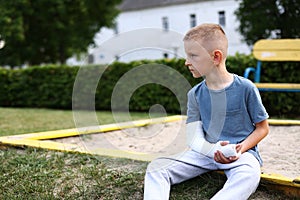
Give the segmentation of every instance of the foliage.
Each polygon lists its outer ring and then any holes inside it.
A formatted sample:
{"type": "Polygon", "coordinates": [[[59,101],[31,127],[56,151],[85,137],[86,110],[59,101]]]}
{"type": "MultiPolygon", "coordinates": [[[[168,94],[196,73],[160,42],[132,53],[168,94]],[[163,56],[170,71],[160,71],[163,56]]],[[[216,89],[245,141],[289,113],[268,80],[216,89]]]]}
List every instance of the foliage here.
{"type": "Polygon", "coordinates": [[[99,31],[102,26],[111,27],[113,24],[113,20],[119,12],[115,7],[121,0],[112,0],[114,1],[104,0],[100,1],[94,0],[55,0],[51,1],[47,0],[40,0],[36,1],[26,0],[0,0],[0,35],[5,41],[6,45],[0,52],[0,65],[19,66],[26,63],[32,65],[44,63],[55,63],[57,62],[64,63],[66,59],[75,54],[86,52],[88,46],[92,44],[95,33],[99,31]]]}
{"type": "Polygon", "coordinates": [[[248,45],[253,45],[256,41],[260,39],[273,38],[300,38],[300,20],[296,20],[300,18],[300,2],[297,0],[262,0],[258,1],[246,0],[240,0],[239,3],[239,8],[235,12],[237,17],[240,22],[239,31],[243,36],[248,45]]]}
{"type": "MultiPolygon", "coordinates": [[[[112,95],[116,85],[124,74],[137,67],[143,65],[150,66],[142,79],[146,84],[147,76],[151,76],[151,64],[156,63],[173,69],[183,75],[186,80],[193,86],[201,81],[201,79],[194,79],[184,65],[184,59],[175,59],[173,60],[139,61],[128,63],[113,63],[108,66],[71,67],[65,66],[54,66],[34,67],[25,69],[13,70],[0,69],[0,93],[5,95],[0,95],[0,106],[13,107],[26,107],[49,108],[62,109],[107,110],[111,110],[112,95]],[[73,95],[74,88],[78,93],[77,97],[73,95]],[[76,76],[79,72],[85,75],[84,77],[76,76]],[[75,80],[81,84],[74,86],[75,80]],[[95,83],[93,80],[100,81],[95,83]]],[[[126,93],[126,90],[120,90],[117,95],[125,100],[126,95],[130,95],[129,110],[147,112],[151,109],[153,105],[159,104],[163,106],[167,113],[186,114],[186,104],[180,106],[179,102],[186,102],[186,91],[181,91],[182,95],[176,96],[170,88],[154,83],[149,83],[140,87],[131,94],[126,93]]],[[[299,105],[296,99],[299,99],[300,93],[286,93],[262,92],[261,95],[264,103],[271,117],[280,117],[299,118],[300,114],[298,109],[299,105]]],[[[261,82],[276,82],[299,83],[300,72],[299,70],[299,63],[293,62],[264,62],[263,66],[261,82]]],[[[239,54],[227,58],[227,66],[229,71],[242,76],[246,67],[255,66],[255,61],[253,57],[239,54]]],[[[121,86],[126,89],[136,82],[134,78],[121,86]]],[[[172,72],[164,74],[167,77],[173,77],[172,72]]],[[[171,85],[180,88],[175,82],[171,85]]],[[[125,110],[122,106],[116,110],[125,110]]]]}
{"type": "MultiPolygon", "coordinates": [[[[300,92],[265,92],[261,94],[261,96],[266,108],[270,115],[274,117],[291,118],[300,118],[299,107],[299,103],[296,99],[300,99],[300,92]]],[[[300,69],[299,71],[300,63],[298,62],[263,62],[262,65],[261,82],[280,83],[300,83],[300,69]]]]}
{"type": "Polygon", "coordinates": [[[72,90],[76,74],[76,68],[72,68],[65,66],[55,67],[57,66],[46,66],[44,67],[34,67],[23,70],[0,70],[0,71],[5,73],[9,77],[5,77],[8,81],[6,87],[1,86],[0,90],[2,94],[8,94],[6,95],[1,95],[1,104],[4,106],[8,105],[18,107],[34,107],[63,108],[70,109],[72,100],[72,90]]]}

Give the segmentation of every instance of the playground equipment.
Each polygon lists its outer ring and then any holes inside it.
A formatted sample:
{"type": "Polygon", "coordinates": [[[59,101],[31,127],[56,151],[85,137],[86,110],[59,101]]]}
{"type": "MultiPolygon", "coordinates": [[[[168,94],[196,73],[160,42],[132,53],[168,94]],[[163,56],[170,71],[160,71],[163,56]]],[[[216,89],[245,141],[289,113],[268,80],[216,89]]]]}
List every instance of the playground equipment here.
{"type": "Polygon", "coordinates": [[[253,47],[253,56],[257,59],[257,63],[256,68],[250,67],[246,68],[244,75],[245,78],[248,78],[250,73],[253,72],[254,74],[254,82],[260,91],[288,92],[300,92],[300,84],[296,83],[260,83],[261,70],[262,66],[262,62],[286,61],[300,61],[300,39],[283,39],[267,40],[263,39],[256,42],[253,47]]]}

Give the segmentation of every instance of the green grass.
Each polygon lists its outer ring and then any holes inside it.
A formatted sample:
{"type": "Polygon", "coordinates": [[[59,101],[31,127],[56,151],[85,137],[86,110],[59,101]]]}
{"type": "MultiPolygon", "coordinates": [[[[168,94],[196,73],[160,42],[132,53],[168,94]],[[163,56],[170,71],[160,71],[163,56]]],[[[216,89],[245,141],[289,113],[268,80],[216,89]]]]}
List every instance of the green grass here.
{"type": "Polygon", "coordinates": [[[119,199],[136,196],[141,200],[143,176],[143,172],[147,163],[129,160],[98,157],[89,155],[75,154],[65,153],[34,149],[29,148],[25,150],[11,149],[0,152],[1,156],[1,167],[0,172],[2,176],[0,180],[0,199],[119,199]],[[129,166],[132,170],[126,170],[129,166]]]}
{"type": "MultiPolygon", "coordinates": [[[[148,163],[133,160],[82,154],[51,151],[41,149],[4,147],[0,145],[0,172],[1,176],[0,181],[0,199],[52,199],[93,199],[110,200],[121,199],[138,200],[143,198],[143,184],[144,174],[148,163]]],[[[50,130],[69,128],[73,128],[74,124],[71,110],[67,111],[40,109],[24,109],[0,108],[0,135],[8,135],[50,130]]],[[[175,200],[204,199],[208,199],[221,188],[225,180],[224,176],[214,173],[209,173],[177,185],[172,187],[170,199],[175,200]]],[[[278,194],[274,192],[269,192],[263,188],[259,188],[258,190],[250,199],[268,199],[272,200],[287,199],[287,197],[278,194]]],[[[97,115],[99,120],[103,123],[114,123],[112,115],[107,112],[98,112],[97,115]]],[[[148,118],[148,114],[138,113],[132,113],[132,119],[148,118]]]]}
{"type": "MultiPolygon", "coordinates": [[[[30,148],[22,149],[9,148],[0,152],[0,159],[1,165],[0,172],[1,176],[0,183],[0,199],[8,199],[12,200],[17,199],[41,199],[45,200],[49,199],[91,199],[114,200],[119,199],[138,200],[143,198],[143,181],[147,163],[133,160],[69,153],[50,151],[30,148]]],[[[221,188],[225,180],[224,176],[214,173],[209,173],[177,185],[173,186],[171,192],[170,200],[208,199],[221,188]]],[[[285,196],[274,193],[269,193],[261,187],[250,199],[264,199],[271,200],[287,199],[285,196]]]]}
{"type": "MultiPolygon", "coordinates": [[[[74,122],[73,115],[72,111],[66,110],[37,109],[23,108],[0,108],[0,136],[14,135],[35,132],[48,131],[62,129],[75,128],[76,126],[74,122]]],[[[111,123],[115,123],[113,116],[111,112],[97,111],[96,114],[100,125],[105,124],[111,123]]],[[[131,113],[131,117],[133,120],[149,118],[148,113],[131,113]]],[[[80,111],[80,118],[87,118],[94,113],[86,111],[80,111]]],[[[122,121],[127,121],[126,115],[123,113],[117,113],[122,121]]]]}

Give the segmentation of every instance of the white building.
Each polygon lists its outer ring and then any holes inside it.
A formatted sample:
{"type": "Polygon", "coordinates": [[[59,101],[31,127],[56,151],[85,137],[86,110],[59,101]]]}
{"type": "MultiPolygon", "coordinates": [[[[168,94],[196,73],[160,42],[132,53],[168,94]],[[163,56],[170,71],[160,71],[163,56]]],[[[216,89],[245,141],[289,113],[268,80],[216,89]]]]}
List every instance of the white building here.
{"type": "Polygon", "coordinates": [[[89,49],[89,63],[106,64],[117,60],[125,62],[142,59],[154,59],[178,57],[184,57],[183,44],[182,40],[185,33],[192,27],[198,24],[205,23],[216,23],[221,24],[229,40],[229,55],[234,55],[236,52],[250,54],[250,48],[242,41],[242,37],[237,30],[239,24],[233,12],[238,8],[238,2],[235,0],[146,0],[124,0],[120,6],[121,12],[116,19],[116,25],[114,29],[103,28],[95,35],[96,48],[89,49]]]}

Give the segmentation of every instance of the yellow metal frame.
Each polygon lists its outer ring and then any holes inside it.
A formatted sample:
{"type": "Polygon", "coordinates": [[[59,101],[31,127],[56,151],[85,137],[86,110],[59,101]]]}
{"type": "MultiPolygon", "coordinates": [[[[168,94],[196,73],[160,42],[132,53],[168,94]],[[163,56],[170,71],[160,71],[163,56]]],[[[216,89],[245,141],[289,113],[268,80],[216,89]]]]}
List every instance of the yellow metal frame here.
{"type": "Polygon", "coordinates": [[[85,135],[95,133],[102,133],[111,131],[120,130],[128,128],[141,127],[153,124],[171,122],[181,120],[185,118],[184,116],[176,115],[175,116],[171,116],[159,118],[140,120],[115,124],[110,124],[98,126],[69,129],[52,131],[32,133],[19,135],[8,136],[0,137],[0,143],[9,145],[20,146],[25,146],[55,150],[69,152],[77,152],[81,153],[94,154],[106,156],[127,158],[132,159],[145,161],[149,161],[156,157],[155,155],[145,154],[147,153],[133,152],[115,149],[98,148],[97,150],[91,152],[86,149],[74,144],[69,144],[46,140],[78,136],[85,135]]]}
{"type": "MultiPolygon", "coordinates": [[[[18,146],[26,146],[38,148],[42,148],[52,150],[90,154],[114,157],[134,159],[144,161],[150,161],[152,160],[157,156],[149,154],[137,152],[133,152],[115,149],[98,148],[97,150],[92,152],[78,145],[72,144],[68,144],[59,142],[49,141],[51,139],[55,139],[82,135],[96,133],[101,133],[129,128],[140,127],[158,123],[166,123],[186,119],[186,116],[176,115],[167,117],[134,121],[117,124],[111,124],[99,126],[79,128],[80,129],[69,129],[52,131],[33,133],[18,135],[0,137],[0,144],[4,144],[18,146]]],[[[276,174],[261,174],[262,184],[266,184],[274,189],[281,190],[288,195],[295,196],[300,196],[300,177],[292,179],[276,174]]],[[[284,120],[268,119],[270,125],[300,125],[300,120],[284,120]]]]}
{"type": "Polygon", "coordinates": [[[284,125],[282,126],[291,125],[300,125],[300,120],[289,120],[273,119],[268,119],[269,124],[272,125],[284,125]]]}
{"type": "Polygon", "coordinates": [[[261,180],[260,184],[265,186],[273,190],[278,190],[283,192],[284,193],[288,196],[295,197],[300,197],[300,177],[293,179],[285,177],[279,174],[261,174],[261,180]]]}
{"type": "Polygon", "coordinates": [[[256,83],[254,84],[258,87],[256,88],[267,88],[282,89],[296,89],[300,90],[300,84],[294,83],[256,83]]]}

